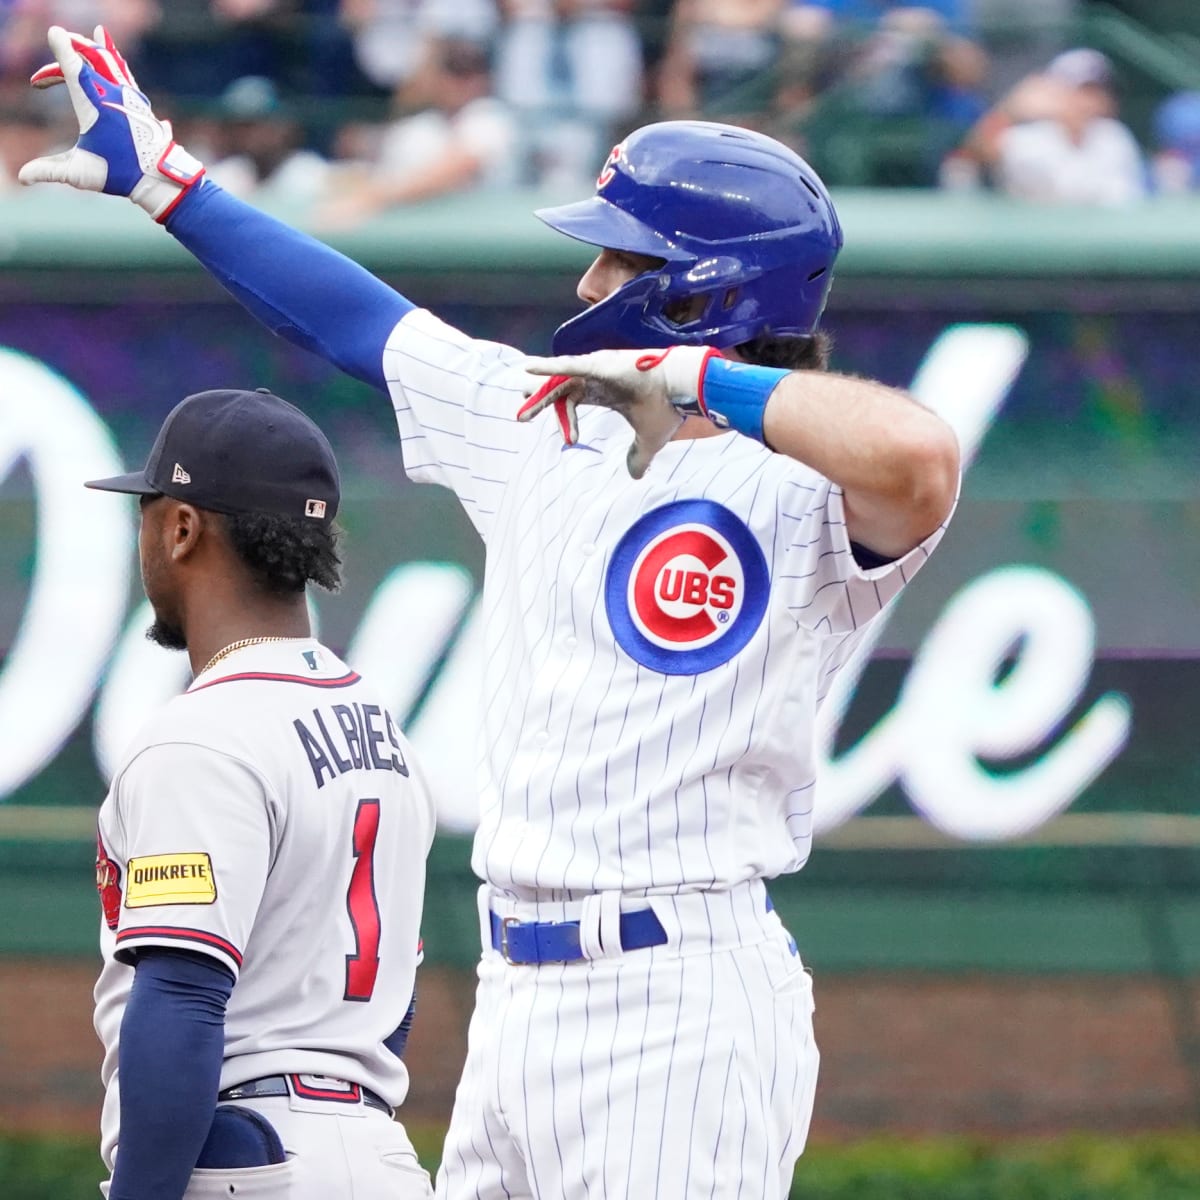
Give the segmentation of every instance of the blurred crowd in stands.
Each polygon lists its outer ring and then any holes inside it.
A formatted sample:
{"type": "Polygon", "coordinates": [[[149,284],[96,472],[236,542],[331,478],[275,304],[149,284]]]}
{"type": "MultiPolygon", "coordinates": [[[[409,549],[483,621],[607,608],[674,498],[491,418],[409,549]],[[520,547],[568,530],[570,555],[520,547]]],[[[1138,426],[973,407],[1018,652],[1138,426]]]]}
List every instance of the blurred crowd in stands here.
{"type": "Polygon", "coordinates": [[[1152,193],[1200,190],[1200,91],[1164,91],[1139,140],[1121,120],[1122,76],[1111,58],[1077,40],[1083,0],[518,0],[0,0],[0,193],[13,191],[16,168],[26,159],[73,139],[66,96],[29,95],[27,76],[45,60],[45,29],[54,22],[85,33],[101,22],[110,29],[146,92],[220,184],[258,203],[307,206],[318,226],[347,229],[397,205],[470,189],[528,185],[574,190],[589,187],[609,147],[634,126],[653,119],[698,117],[744,124],[770,133],[808,157],[831,185],[993,190],[1034,202],[1122,205],[1152,193]]]}

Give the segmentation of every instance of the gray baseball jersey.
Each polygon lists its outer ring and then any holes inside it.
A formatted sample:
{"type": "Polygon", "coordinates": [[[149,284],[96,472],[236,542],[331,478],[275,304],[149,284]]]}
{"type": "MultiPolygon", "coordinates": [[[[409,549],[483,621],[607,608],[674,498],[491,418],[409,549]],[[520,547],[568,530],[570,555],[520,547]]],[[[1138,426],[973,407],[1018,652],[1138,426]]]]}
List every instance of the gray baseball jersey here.
{"type": "Polygon", "coordinates": [[[397,1106],[407,1093],[407,1068],[384,1042],[399,1027],[413,994],[426,859],[434,828],[433,806],[403,737],[371,686],[315,639],[291,639],[242,648],[199,677],[144,728],[115,777],[99,815],[97,879],[104,910],[101,926],[102,971],[96,986],[95,1026],[104,1045],[102,1153],[110,1168],[119,1132],[118,1036],[134,973],[128,959],[139,947],[175,947],[210,955],[237,979],[227,1010],[221,1087],[282,1073],[330,1076],[369,1088],[397,1106]]]}

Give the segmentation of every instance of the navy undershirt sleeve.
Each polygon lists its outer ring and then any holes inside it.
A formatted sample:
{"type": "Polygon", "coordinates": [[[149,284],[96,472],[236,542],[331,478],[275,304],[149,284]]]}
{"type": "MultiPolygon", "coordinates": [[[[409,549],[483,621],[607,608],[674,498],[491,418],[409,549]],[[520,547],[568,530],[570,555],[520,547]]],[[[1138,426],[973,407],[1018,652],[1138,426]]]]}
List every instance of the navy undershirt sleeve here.
{"type": "Polygon", "coordinates": [[[131,993],[121,1024],[119,1048],[120,1125],[117,1155],[108,1200],[177,1200],[182,1197],[213,1120],[223,1059],[225,1008],[235,982],[227,970],[210,957],[183,951],[150,949],[139,952],[131,993]]]}
{"type": "Polygon", "coordinates": [[[415,990],[408,1009],[400,1025],[384,1041],[384,1046],[399,1059],[403,1057],[407,1042],[415,1016],[416,1004],[415,990]]]}
{"type": "Polygon", "coordinates": [[[381,358],[389,335],[399,320],[416,306],[346,256],[206,181],[185,196],[167,221],[166,228],[255,317],[288,340],[324,358],[342,370],[387,393],[381,358]]]}

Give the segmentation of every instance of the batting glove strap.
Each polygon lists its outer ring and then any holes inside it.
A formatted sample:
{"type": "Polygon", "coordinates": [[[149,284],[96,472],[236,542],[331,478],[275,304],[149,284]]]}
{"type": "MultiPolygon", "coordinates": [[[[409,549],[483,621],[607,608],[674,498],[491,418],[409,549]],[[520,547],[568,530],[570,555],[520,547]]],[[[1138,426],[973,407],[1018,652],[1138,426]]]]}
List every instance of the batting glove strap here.
{"type": "MultiPolygon", "coordinates": [[[[172,139],[157,161],[154,174],[144,174],[129,193],[129,198],[149,213],[159,224],[164,224],[183,197],[204,175],[205,167],[192,155],[172,139]]],[[[168,137],[171,131],[170,122],[162,121],[168,137]]]]}
{"type": "Polygon", "coordinates": [[[733,429],[765,444],[763,421],[765,409],[770,396],[781,380],[790,373],[786,370],[734,362],[713,353],[705,360],[698,400],[705,415],[717,425],[733,429]]]}

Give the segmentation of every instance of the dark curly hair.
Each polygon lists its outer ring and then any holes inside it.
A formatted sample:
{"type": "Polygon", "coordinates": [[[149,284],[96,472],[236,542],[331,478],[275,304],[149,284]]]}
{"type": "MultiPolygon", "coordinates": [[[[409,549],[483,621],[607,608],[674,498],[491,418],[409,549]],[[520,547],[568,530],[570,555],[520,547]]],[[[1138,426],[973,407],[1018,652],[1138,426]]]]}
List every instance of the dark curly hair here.
{"type": "Polygon", "coordinates": [[[744,361],[760,366],[791,370],[827,370],[833,341],[827,333],[819,331],[810,336],[779,337],[766,334],[735,347],[744,361]]]}
{"type": "Polygon", "coordinates": [[[340,589],[342,563],[339,547],[342,531],[334,522],[322,524],[301,518],[271,514],[222,514],[221,518],[234,551],[264,592],[274,595],[302,593],[309,581],[328,591],[335,592],[340,589]]]}

